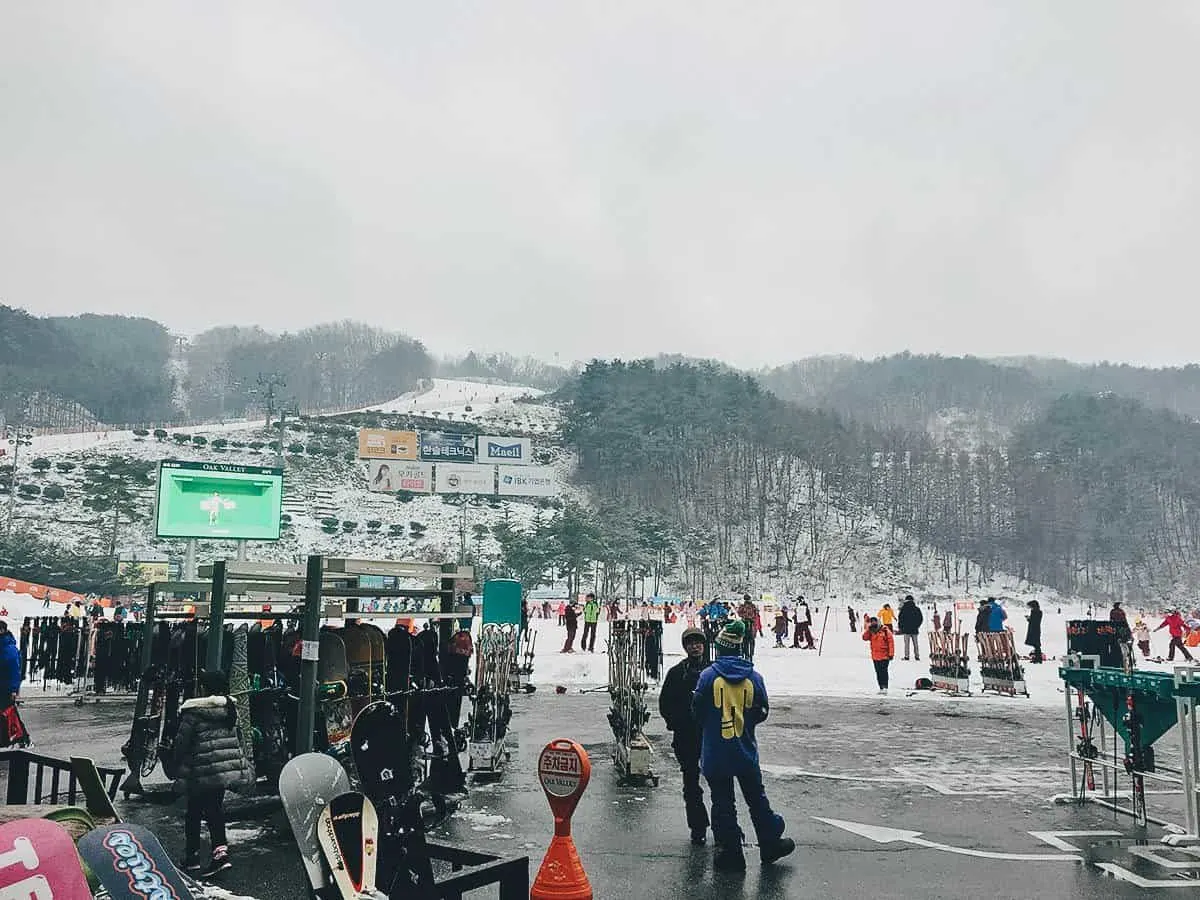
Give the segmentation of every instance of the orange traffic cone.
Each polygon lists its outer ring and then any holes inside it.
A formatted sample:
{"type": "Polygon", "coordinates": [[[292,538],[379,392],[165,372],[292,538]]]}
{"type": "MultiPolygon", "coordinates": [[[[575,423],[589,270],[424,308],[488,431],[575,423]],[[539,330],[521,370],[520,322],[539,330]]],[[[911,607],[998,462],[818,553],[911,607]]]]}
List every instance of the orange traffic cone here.
{"type": "Polygon", "coordinates": [[[554,815],[555,832],[530,892],[530,900],[592,900],[593,892],[571,835],[571,816],[590,779],[590,762],[583,747],[572,741],[560,739],[547,744],[539,757],[538,769],[539,777],[554,815]]]}
{"type": "Polygon", "coordinates": [[[536,877],[530,893],[531,900],[593,900],[593,892],[570,833],[563,835],[557,833],[557,822],[556,832],[536,877]]]}

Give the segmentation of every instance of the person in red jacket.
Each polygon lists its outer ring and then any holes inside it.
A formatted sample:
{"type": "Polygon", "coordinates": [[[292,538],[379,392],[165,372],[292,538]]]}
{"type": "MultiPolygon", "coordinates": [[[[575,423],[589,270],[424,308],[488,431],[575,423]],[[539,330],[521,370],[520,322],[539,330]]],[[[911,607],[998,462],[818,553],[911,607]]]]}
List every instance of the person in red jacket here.
{"type": "Polygon", "coordinates": [[[862,640],[869,642],[871,655],[875,671],[880,694],[887,694],[889,679],[888,673],[889,663],[894,656],[895,646],[893,634],[890,628],[882,627],[877,617],[873,616],[868,619],[868,625],[862,634],[862,640]]]}
{"type": "Polygon", "coordinates": [[[1183,637],[1186,631],[1186,625],[1177,608],[1172,608],[1155,631],[1160,630],[1164,627],[1168,628],[1171,639],[1167,660],[1173,661],[1176,647],[1190,663],[1193,659],[1183,643],[1183,637]]]}

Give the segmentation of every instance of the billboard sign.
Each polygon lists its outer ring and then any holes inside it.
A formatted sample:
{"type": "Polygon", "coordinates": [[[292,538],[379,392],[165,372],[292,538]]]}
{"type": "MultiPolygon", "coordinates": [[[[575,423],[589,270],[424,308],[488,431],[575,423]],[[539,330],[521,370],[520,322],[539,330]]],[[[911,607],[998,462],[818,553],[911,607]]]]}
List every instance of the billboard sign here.
{"type": "Polygon", "coordinates": [[[420,436],[419,451],[419,458],[423,461],[431,462],[474,463],[476,459],[476,435],[452,434],[436,432],[422,432],[420,436]]]}
{"type": "Polygon", "coordinates": [[[159,538],[197,538],[219,540],[278,540],[283,492],[283,469],[232,464],[162,461],[159,468],[157,499],[156,533],[159,538]]]}
{"type": "Polygon", "coordinates": [[[532,441],[528,438],[508,437],[481,435],[478,439],[478,461],[482,463],[494,463],[512,465],[528,465],[532,463],[532,441]]]}
{"type": "Polygon", "coordinates": [[[459,465],[439,462],[436,469],[436,489],[438,494],[476,494],[495,495],[495,470],[493,466],[481,465],[459,465]]]}
{"type": "Polygon", "coordinates": [[[370,491],[390,493],[405,491],[416,493],[433,493],[433,466],[428,463],[373,459],[368,461],[368,487],[370,491]]]}
{"type": "Polygon", "coordinates": [[[414,460],[418,459],[418,445],[419,439],[417,433],[412,431],[396,431],[381,429],[364,429],[359,429],[358,442],[358,457],[366,459],[378,458],[389,459],[414,460]]]}
{"type": "Polygon", "coordinates": [[[517,466],[499,465],[498,493],[502,496],[552,497],[558,495],[559,491],[557,476],[553,468],[545,466],[517,466]]]}
{"type": "Polygon", "coordinates": [[[121,559],[118,564],[118,576],[128,583],[143,586],[156,582],[170,581],[170,567],[168,561],[164,559],[152,560],[127,560],[121,559]]]}

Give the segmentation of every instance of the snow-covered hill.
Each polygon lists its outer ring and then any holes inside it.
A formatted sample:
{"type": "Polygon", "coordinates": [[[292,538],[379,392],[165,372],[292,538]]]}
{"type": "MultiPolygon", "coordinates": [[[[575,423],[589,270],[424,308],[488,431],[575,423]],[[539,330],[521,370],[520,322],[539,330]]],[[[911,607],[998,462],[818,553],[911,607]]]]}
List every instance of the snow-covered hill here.
{"type": "MultiPolygon", "coordinates": [[[[438,496],[418,496],[403,504],[391,495],[368,492],[365,465],[356,458],[356,429],[319,420],[286,423],[284,445],[303,444],[304,452],[285,452],[284,532],[279,543],[250,543],[249,559],[292,560],[317,552],[338,556],[456,561],[462,542],[486,559],[499,552],[489,529],[503,520],[522,527],[544,511],[534,502],[507,499],[459,508],[438,496]],[[422,537],[412,537],[412,522],[425,527],[422,537]],[[329,518],[338,520],[333,534],[321,522],[329,518]]],[[[87,467],[115,463],[148,469],[164,458],[273,466],[279,457],[268,445],[279,438],[278,428],[266,429],[261,420],[173,430],[165,442],[124,432],[57,436],[37,440],[32,450],[21,457],[17,483],[61,487],[67,496],[61,501],[17,497],[16,525],[66,546],[107,548],[114,515],[96,512],[84,505],[87,467]],[[37,473],[30,464],[40,456],[55,464],[46,473],[37,473]],[[204,437],[208,444],[176,443],[174,434],[204,437]],[[228,442],[222,450],[212,446],[217,438],[228,442]]],[[[464,421],[501,433],[533,434],[535,452],[547,453],[565,481],[571,462],[557,442],[557,410],[535,401],[543,392],[527,387],[435,378],[420,389],[364,411],[415,415],[445,422],[447,430],[464,421]]],[[[157,540],[152,532],[153,485],[137,489],[143,515],[140,521],[120,523],[117,544],[120,554],[139,558],[182,557],[183,542],[157,540]]],[[[201,561],[233,555],[236,547],[228,542],[201,542],[197,552],[201,561]]]]}

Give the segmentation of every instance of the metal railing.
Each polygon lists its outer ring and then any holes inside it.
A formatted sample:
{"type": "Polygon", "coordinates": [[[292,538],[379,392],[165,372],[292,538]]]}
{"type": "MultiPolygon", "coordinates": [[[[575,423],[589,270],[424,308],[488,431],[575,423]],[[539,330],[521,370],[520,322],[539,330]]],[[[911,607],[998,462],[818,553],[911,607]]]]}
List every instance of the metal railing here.
{"type": "MultiPolygon", "coordinates": [[[[69,761],[34,753],[27,750],[17,749],[0,751],[0,765],[7,764],[7,788],[5,798],[5,805],[48,804],[60,804],[75,805],[78,799],[82,799],[83,793],[69,761]]],[[[96,766],[109,798],[115,798],[123,769],[96,766]]]]}

